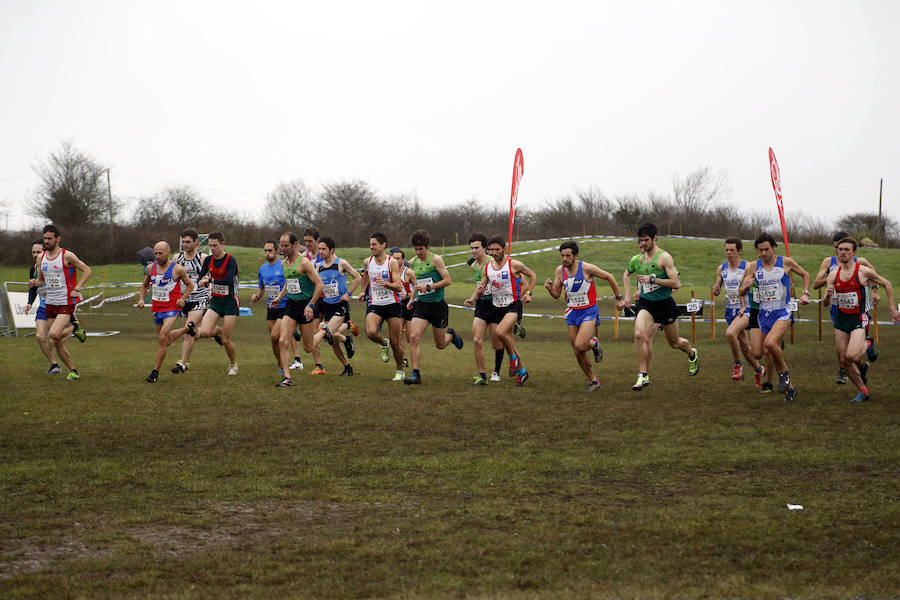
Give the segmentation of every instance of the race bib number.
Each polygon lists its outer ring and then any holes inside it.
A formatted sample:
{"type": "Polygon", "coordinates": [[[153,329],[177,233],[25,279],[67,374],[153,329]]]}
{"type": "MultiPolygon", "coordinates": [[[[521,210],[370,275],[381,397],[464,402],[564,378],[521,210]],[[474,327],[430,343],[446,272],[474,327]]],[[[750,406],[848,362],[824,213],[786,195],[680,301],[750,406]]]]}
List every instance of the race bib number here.
{"type": "Polygon", "coordinates": [[[293,278],[290,279],[286,279],[286,284],[287,292],[291,294],[301,294],[301,289],[299,279],[293,278]]]}
{"type": "Polygon", "coordinates": [[[431,285],[434,283],[432,278],[423,278],[425,277],[417,279],[417,284],[426,286],[431,285]]]}
{"type": "Polygon", "coordinates": [[[166,287],[162,286],[152,286],[152,300],[159,302],[164,302],[169,300],[169,291],[166,287]]]}
{"type": "Polygon", "coordinates": [[[588,291],[579,291],[577,292],[572,292],[567,294],[568,304],[572,307],[580,307],[584,306],[588,304],[588,291]]]}
{"type": "Polygon", "coordinates": [[[854,309],[858,307],[858,295],[852,291],[848,293],[836,293],[837,306],[841,309],[854,309]]]}
{"type": "Polygon", "coordinates": [[[768,285],[763,285],[759,286],[759,302],[772,302],[778,300],[779,284],[770,284],[768,285]]]}
{"type": "Polygon", "coordinates": [[[648,294],[660,288],[660,284],[652,283],[646,282],[648,283],[642,283],[641,286],[642,294],[648,294]]]}
{"type": "Polygon", "coordinates": [[[324,286],[323,294],[325,298],[335,298],[339,296],[338,292],[339,286],[338,281],[333,281],[328,284],[324,286]]]}
{"type": "Polygon", "coordinates": [[[739,299],[739,295],[738,290],[726,290],[725,297],[725,303],[728,305],[732,305],[739,304],[740,300],[739,299]]]}
{"type": "Polygon", "coordinates": [[[211,288],[213,294],[219,296],[225,296],[229,294],[229,286],[222,284],[213,284],[211,288]]]}
{"type": "Polygon", "coordinates": [[[790,312],[794,312],[798,311],[798,301],[794,299],[791,299],[786,305],[786,309],[790,312]]]}
{"type": "Polygon", "coordinates": [[[63,287],[63,275],[60,273],[53,273],[45,272],[44,276],[46,283],[46,287],[51,288],[59,288],[63,287]]]}
{"type": "Polygon", "coordinates": [[[276,298],[279,294],[282,288],[278,285],[265,285],[265,291],[269,300],[276,298]]]}
{"type": "Polygon", "coordinates": [[[760,300],[760,296],[759,291],[757,287],[753,287],[751,297],[752,297],[752,301],[758,304],[760,300]]]}
{"type": "Polygon", "coordinates": [[[389,289],[385,287],[381,286],[373,286],[371,290],[371,296],[373,302],[385,302],[393,300],[393,292],[389,289]]]}
{"type": "Polygon", "coordinates": [[[513,302],[513,298],[512,294],[504,293],[497,293],[495,292],[492,296],[492,301],[494,306],[500,307],[504,307],[509,306],[513,302]]]}
{"type": "Polygon", "coordinates": [[[699,302],[694,301],[686,303],[686,308],[687,312],[692,313],[698,313],[701,309],[701,303],[699,302]]]}

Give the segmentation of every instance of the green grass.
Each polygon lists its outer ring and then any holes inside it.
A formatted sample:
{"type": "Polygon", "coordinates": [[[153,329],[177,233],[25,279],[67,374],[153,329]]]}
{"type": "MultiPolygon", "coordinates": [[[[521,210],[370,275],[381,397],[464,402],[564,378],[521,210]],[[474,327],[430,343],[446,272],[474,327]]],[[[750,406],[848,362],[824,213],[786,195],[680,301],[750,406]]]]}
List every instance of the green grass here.
{"type": "MultiPolygon", "coordinates": [[[[172,347],[158,385],[144,384],[156,344],[149,313],[120,302],[83,317],[89,330],[118,329],[121,335],[68,344],[84,378],[74,384],[42,373],[46,368],[33,338],[1,339],[0,470],[0,596],[7,598],[89,597],[474,597],[499,598],[663,597],[888,597],[900,590],[896,525],[900,520],[900,422],[897,355],[900,327],[881,327],[880,359],[871,370],[872,403],[851,405],[852,390],[834,384],[836,367],[830,326],[820,344],[814,324],[802,324],[785,352],[800,393],[793,404],[757,392],[751,381],[730,382],[730,355],[722,337],[710,341],[708,325],[698,326],[701,374],[689,378],[686,359],[657,338],[649,389],[631,392],[636,367],[629,322],[623,320],[617,341],[608,321],[600,329],[606,357],[596,370],[604,385],[600,393],[586,394],[560,320],[526,319],[528,338],[519,345],[533,378],[520,390],[509,382],[473,389],[469,312],[451,310],[451,323],[468,341],[463,351],[424,349],[422,387],[410,388],[388,381],[393,369],[379,360],[376,345],[361,338],[353,378],[337,378],[337,360],[323,351],[328,377],[299,376],[297,387],[279,390],[260,304],[236,326],[240,375],[225,380],[225,353],[211,341],[199,341],[187,375],[169,374],[179,348],[172,347]],[[804,511],[788,511],[786,503],[803,504],[804,511]]],[[[677,239],[662,245],[671,250],[688,284],[707,289],[719,254],[677,239]]],[[[584,244],[583,256],[618,274],[636,245],[584,244]]],[[[524,257],[544,278],[556,264],[554,252],[524,257]]],[[[563,305],[539,291],[532,311],[559,313],[563,305]]],[[[804,266],[828,248],[795,248],[804,266]]],[[[455,283],[448,296],[457,303],[471,288],[455,283]]],[[[887,251],[872,263],[897,268],[895,256],[887,251]]],[[[340,253],[354,263],[365,254],[340,253]]]]}

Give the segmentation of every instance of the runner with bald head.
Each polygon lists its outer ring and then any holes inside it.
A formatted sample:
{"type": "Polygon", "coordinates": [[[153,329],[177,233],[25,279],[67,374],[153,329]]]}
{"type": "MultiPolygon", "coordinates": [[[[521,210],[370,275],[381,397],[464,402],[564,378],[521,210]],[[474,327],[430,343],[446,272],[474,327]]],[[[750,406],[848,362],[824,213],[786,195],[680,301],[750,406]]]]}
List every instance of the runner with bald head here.
{"type": "Polygon", "coordinates": [[[149,288],[151,291],[153,318],[156,327],[158,347],[156,352],[154,368],[146,379],[147,383],[157,383],[159,371],[167,353],[168,346],[186,332],[193,336],[193,328],[186,327],[173,331],[172,326],[185,304],[185,299],[194,290],[195,284],[189,277],[184,266],[170,260],[171,248],[167,242],[161,241],[154,246],[155,261],[145,268],[145,277],[140,290],[137,306],[142,309],[145,304],[144,298],[149,288]],[[186,291],[182,294],[182,284],[186,291]]]}

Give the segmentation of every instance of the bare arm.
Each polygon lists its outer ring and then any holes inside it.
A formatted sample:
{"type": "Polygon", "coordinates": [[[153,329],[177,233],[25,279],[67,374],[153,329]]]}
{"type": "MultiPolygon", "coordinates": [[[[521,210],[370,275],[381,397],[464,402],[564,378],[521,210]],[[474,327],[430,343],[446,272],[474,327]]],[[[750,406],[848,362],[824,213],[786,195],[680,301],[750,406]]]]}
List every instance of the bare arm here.
{"type": "Polygon", "coordinates": [[[885,278],[881,276],[873,269],[866,267],[860,267],[860,281],[863,285],[869,282],[876,283],[884,287],[889,302],[891,317],[895,321],[900,321],[900,313],[897,309],[896,301],[891,283],[885,278]]]}
{"type": "Polygon", "coordinates": [[[511,270],[514,276],[518,274],[524,276],[528,281],[527,289],[522,292],[522,301],[526,303],[530,302],[536,282],[536,275],[533,270],[526,266],[521,261],[511,260],[510,265],[511,270]]]}
{"type": "Polygon", "coordinates": [[[801,305],[805,305],[809,303],[809,294],[810,276],[808,272],[801,267],[796,261],[789,257],[784,257],[784,264],[788,267],[785,272],[791,272],[799,274],[803,279],[803,291],[800,298],[798,300],[801,305]]]}
{"type": "Polygon", "coordinates": [[[714,284],[712,287],[712,291],[715,296],[719,295],[723,281],[721,267],[717,271],[716,279],[714,284]]]}
{"type": "Polygon", "coordinates": [[[92,270],[72,252],[66,250],[65,257],[65,262],[66,266],[73,267],[82,272],[77,283],[71,294],[73,297],[77,297],[83,286],[90,278],[92,274],[92,270]]]}
{"type": "Polygon", "coordinates": [[[561,272],[563,267],[561,265],[554,270],[554,279],[547,278],[544,283],[544,286],[552,297],[555,299],[559,298],[562,292],[562,285],[561,272]]]}
{"type": "Polygon", "coordinates": [[[344,273],[348,273],[351,275],[352,281],[348,289],[348,295],[352,295],[354,292],[362,282],[362,277],[358,271],[356,271],[348,261],[341,259],[340,267],[344,273]]]}
{"type": "Polygon", "coordinates": [[[188,276],[185,268],[181,265],[176,265],[173,270],[173,277],[182,283],[186,286],[186,291],[182,292],[181,296],[176,303],[179,307],[183,307],[185,303],[185,298],[195,291],[195,284],[188,276]]]}
{"type": "Polygon", "coordinates": [[[625,305],[624,299],[622,295],[615,277],[610,273],[590,263],[584,263],[583,268],[584,272],[596,278],[606,280],[610,286],[616,299],[616,307],[621,310],[625,305]]]}
{"type": "Polygon", "coordinates": [[[828,277],[828,269],[830,265],[830,258],[824,258],[817,273],[813,285],[813,289],[818,289],[825,285],[828,277]]]}
{"type": "Polygon", "coordinates": [[[139,297],[137,303],[137,308],[142,308],[146,305],[144,299],[146,295],[148,288],[150,285],[150,270],[152,267],[152,263],[145,267],[145,276],[140,289],[139,293],[139,297]]]}

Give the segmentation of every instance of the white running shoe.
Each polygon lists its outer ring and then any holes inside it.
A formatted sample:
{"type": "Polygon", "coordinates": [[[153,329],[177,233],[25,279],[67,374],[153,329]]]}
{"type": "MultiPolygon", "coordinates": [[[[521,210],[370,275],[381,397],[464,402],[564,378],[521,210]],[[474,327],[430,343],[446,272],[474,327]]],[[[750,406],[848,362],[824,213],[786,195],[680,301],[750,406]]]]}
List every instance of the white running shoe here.
{"type": "Polygon", "coordinates": [[[290,364],[289,369],[292,370],[303,370],[303,364],[301,361],[295,360],[290,364]]]}
{"type": "Polygon", "coordinates": [[[227,373],[227,375],[237,375],[238,373],[238,365],[234,364],[229,366],[227,373]]]}
{"type": "Polygon", "coordinates": [[[497,372],[492,372],[490,379],[491,382],[501,382],[502,380],[500,376],[497,372]]]}

